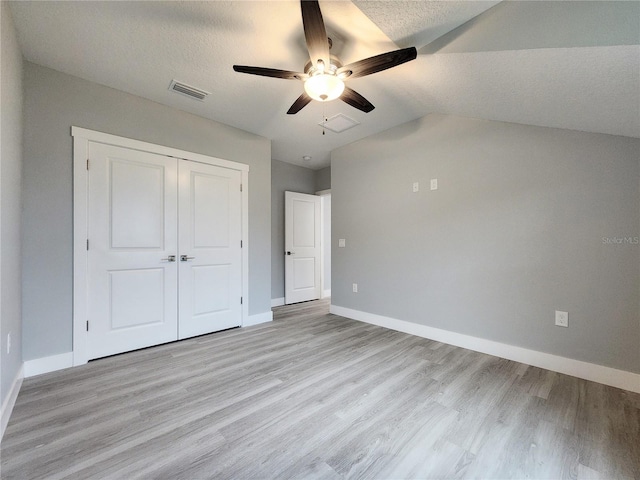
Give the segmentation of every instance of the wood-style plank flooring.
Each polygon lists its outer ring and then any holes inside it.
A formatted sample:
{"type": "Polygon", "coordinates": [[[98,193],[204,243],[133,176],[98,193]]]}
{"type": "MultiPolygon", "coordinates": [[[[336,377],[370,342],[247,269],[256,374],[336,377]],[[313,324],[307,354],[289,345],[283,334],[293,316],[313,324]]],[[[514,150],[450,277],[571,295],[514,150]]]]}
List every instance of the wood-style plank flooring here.
{"type": "Polygon", "coordinates": [[[80,367],[27,379],[23,385],[1,447],[1,478],[48,479],[125,479],[148,478],[168,479],[375,478],[531,478],[614,479],[640,478],[640,395],[328,314],[327,300],[274,309],[275,322],[244,329],[237,329],[95,361],[80,367]]]}

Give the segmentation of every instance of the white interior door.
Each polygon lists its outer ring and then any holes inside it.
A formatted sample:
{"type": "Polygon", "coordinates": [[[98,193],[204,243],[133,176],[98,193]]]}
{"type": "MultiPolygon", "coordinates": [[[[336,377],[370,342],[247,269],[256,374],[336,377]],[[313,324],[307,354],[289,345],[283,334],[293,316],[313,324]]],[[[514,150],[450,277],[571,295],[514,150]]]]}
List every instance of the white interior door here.
{"type": "Polygon", "coordinates": [[[285,303],[289,304],[321,298],[321,201],[319,196],[305,194],[293,192],[285,192],[285,303]]]}
{"type": "Polygon", "coordinates": [[[241,205],[241,171],[197,163],[184,161],[179,166],[179,271],[179,335],[180,339],[238,326],[242,324],[242,311],[241,298],[242,294],[241,205]]]}
{"type": "Polygon", "coordinates": [[[177,262],[171,260],[177,255],[177,160],[169,157],[91,142],[88,149],[91,162],[88,174],[88,243],[87,272],[88,354],[91,359],[175,340],[177,335],[177,262]]]}

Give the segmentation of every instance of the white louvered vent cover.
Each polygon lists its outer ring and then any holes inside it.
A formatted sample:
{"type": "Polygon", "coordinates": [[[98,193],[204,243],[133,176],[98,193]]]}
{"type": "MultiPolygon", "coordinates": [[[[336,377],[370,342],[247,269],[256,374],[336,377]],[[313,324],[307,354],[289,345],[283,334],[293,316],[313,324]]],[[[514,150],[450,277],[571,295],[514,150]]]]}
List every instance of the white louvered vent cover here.
{"type": "Polygon", "coordinates": [[[203,102],[210,93],[205,91],[183,83],[173,79],[169,87],[169,90],[189,97],[203,102]]]}
{"type": "Polygon", "coordinates": [[[341,133],[360,124],[359,122],[341,113],[339,113],[318,124],[323,127],[336,133],[341,133]]]}

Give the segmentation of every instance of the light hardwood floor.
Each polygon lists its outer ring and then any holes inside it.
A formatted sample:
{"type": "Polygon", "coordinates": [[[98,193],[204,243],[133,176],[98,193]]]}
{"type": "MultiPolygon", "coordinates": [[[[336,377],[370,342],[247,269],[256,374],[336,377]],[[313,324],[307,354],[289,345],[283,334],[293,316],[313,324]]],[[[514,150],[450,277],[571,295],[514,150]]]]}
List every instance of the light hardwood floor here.
{"type": "Polygon", "coordinates": [[[1,447],[2,478],[49,479],[76,478],[126,479],[143,478],[191,479],[342,478],[640,478],[640,395],[328,314],[327,300],[274,309],[275,322],[244,329],[237,329],[95,361],[88,365],[27,379],[23,385],[1,447]]]}

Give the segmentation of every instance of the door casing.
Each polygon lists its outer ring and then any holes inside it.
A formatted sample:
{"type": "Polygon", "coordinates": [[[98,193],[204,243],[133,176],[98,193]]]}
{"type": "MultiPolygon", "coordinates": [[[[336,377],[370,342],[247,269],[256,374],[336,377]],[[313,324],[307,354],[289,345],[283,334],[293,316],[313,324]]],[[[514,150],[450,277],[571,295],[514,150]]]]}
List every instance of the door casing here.
{"type": "Polygon", "coordinates": [[[241,171],[242,187],[241,197],[242,251],[242,322],[248,319],[248,303],[249,298],[248,285],[248,180],[249,166],[244,164],[150,143],[104,133],[73,126],[71,132],[73,139],[73,236],[74,240],[73,247],[73,366],[86,364],[88,360],[87,321],[87,296],[88,290],[87,279],[88,256],[87,251],[88,245],[88,168],[90,168],[89,143],[93,142],[122,147],[241,171]]]}
{"type": "Polygon", "coordinates": [[[322,291],[321,280],[321,268],[322,258],[321,239],[320,196],[285,191],[285,304],[289,304],[321,298],[322,291]],[[297,265],[301,266],[300,275],[305,282],[302,286],[298,284],[297,265]],[[311,285],[305,283],[312,277],[311,285]],[[299,233],[301,238],[296,238],[299,233]],[[300,204],[300,208],[295,207],[300,204]]]}

